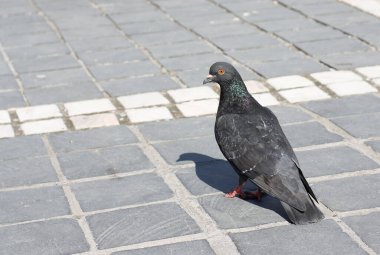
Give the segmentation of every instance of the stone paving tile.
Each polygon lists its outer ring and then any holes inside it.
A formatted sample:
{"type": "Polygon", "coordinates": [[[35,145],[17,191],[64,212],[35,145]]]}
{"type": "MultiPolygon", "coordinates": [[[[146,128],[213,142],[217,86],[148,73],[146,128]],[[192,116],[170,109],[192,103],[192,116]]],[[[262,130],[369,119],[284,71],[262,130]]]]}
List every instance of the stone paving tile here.
{"type": "Polygon", "coordinates": [[[242,255],[246,255],[251,254],[253,250],[259,254],[314,254],[318,253],[323,254],[335,254],[339,253],[344,254],[367,254],[356,243],[352,241],[350,237],[342,231],[340,227],[332,220],[326,220],[319,223],[301,226],[283,226],[256,231],[242,233],[230,234],[232,239],[236,244],[239,251],[242,255]],[[288,240],[292,240],[290,245],[288,240]]]}
{"type": "Polygon", "coordinates": [[[13,76],[9,75],[1,75],[0,78],[0,91],[5,90],[17,90],[18,88],[18,86],[13,76]]]}
{"type": "Polygon", "coordinates": [[[118,146],[107,148],[99,149],[95,151],[82,151],[65,154],[59,154],[58,157],[64,175],[69,179],[85,178],[106,175],[111,175],[146,169],[154,168],[153,164],[148,159],[141,150],[141,149],[136,146],[118,146]]]}
{"type": "Polygon", "coordinates": [[[22,96],[21,96],[20,92],[16,91],[11,91],[7,92],[0,92],[0,109],[4,109],[17,107],[21,107],[25,106],[25,103],[22,96]]]}
{"type": "Polygon", "coordinates": [[[287,124],[297,122],[305,122],[313,119],[312,118],[312,117],[299,109],[294,107],[288,106],[280,105],[278,106],[272,106],[268,108],[276,115],[281,125],[282,124],[287,124]]]}
{"type": "Polygon", "coordinates": [[[62,85],[52,87],[38,88],[27,90],[24,92],[30,103],[34,105],[48,104],[59,103],[91,99],[98,98],[102,96],[100,92],[95,86],[94,84],[85,82],[85,83],[76,84],[62,85]]]}
{"type": "Polygon", "coordinates": [[[84,235],[76,221],[71,219],[61,219],[57,220],[54,220],[30,223],[28,224],[5,227],[0,228],[0,238],[6,246],[3,246],[2,250],[4,254],[37,255],[43,254],[47,252],[56,253],[73,254],[87,251],[90,248],[85,239],[84,235]]]}
{"type": "Polygon", "coordinates": [[[313,87],[298,88],[286,90],[279,91],[279,94],[287,100],[292,103],[308,101],[319,100],[331,98],[328,94],[317,87],[315,86],[311,86],[313,87]]]}
{"type": "Polygon", "coordinates": [[[293,30],[297,31],[305,29],[305,30],[312,29],[317,29],[322,27],[321,25],[316,22],[302,17],[303,18],[293,18],[281,20],[268,20],[260,22],[257,22],[257,25],[261,27],[261,28],[271,32],[276,32],[280,31],[293,30]]]}
{"type": "Polygon", "coordinates": [[[4,138],[13,137],[15,136],[15,134],[11,125],[0,125],[0,138],[4,138]]]}
{"type": "Polygon", "coordinates": [[[10,117],[7,111],[0,111],[0,124],[10,123],[11,121],[10,117]]]}
{"type": "Polygon", "coordinates": [[[371,85],[364,81],[355,81],[351,82],[340,83],[330,84],[326,86],[339,96],[344,96],[360,94],[364,94],[368,93],[377,92],[377,89],[371,86],[371,85]]]}
{"type": "Polygon", "coordinates": [[[330,132],[323,126],[317,122],[308,122],[310,123],[305,123],[283,126],[283,130],[290,142],[294,148],[321,144],[328,143],[342,141],[342,137],[336,134],[330,132]]]}
{"type": "Polygon", "coordinates": [[[348,224],[348,226],[354,230],[364,242],[376,252],[380,254],[380,244],[378,241],[378,237],[377,233],[379,233],[380,220],[380,216],[379,212],[375,212],[367,215],[361,215],[343,218],[343,221],[348,224]]]}
{"type": "Polygon", "coordinates": [[[376,66],[372,66],[359,68],[355,69],[360,73],[368,78],[380,78],[380,65],[376,66]]]}
{"type": "Polygon", "coordinates": [[[45,188],[10,191],[4,191],[0,192],[0,201],[2,205],[2,209],[0,213],[0,223],[4,224],[41,219],[70,214],[70,208],[63,191],[61,187],[47,187],[45,188]]]}
{"type": "Polygon", "coordinates": [[[170,103],[163,95],[158,92],[149,92],[151,93],[146,93],[128,96],[118,97],[117,99],[123,106],[126,109],[145,107],[159,105],[165,105],[170,103]]]}
{"type": "Polygon", "coordinates": [[[380,153],[380,141],[370,141],[366,143],[371,146],[374,150],[380,153]]]}
{"type": "Polygon", "coordinates": [[[140,131],[142,132],[145,138],[151,141],[155,141],[174,140],[190,138],[194,137],[207,136],[212,136],[214,131],[214,127],[215,117],[200,117],[196,118],[184,118],[180,119],[161,122],[156,122],[141,124],[138,126],[140,131]]]}
{"type": "Polygon", "coordinates": [[[226,198],[221,194],[217,194],[219,195],[202,197],[198,199],[199,202],[206,211],[216,222],[219,228],[225,229],[247,227],[282,221],[286,220],[287,216],[279,200],[273,198],[269,196],[263,197],[261,201],[253,200],[248,201],[237,198],[226,198]]]}
{"type": "Polygon", "coordinates": [[[109,99],[97,99],[95,100],[90,100],[77,102],[73,102],[64,104],[65,107],[69,116],[79,115],[84,114],[96,113],[103,112],[112,111],[116,109],[110,101],[109,99]]]}
{"type": "Polygon", "coordinates": [[[186,88],[184,89],[170,90],[167,92],[176,103],[177,103],[196,100],[214,98],[219,98],[218,94],[209,87],[205,86],[206,87],[186,88]]]}
{"type": "Polygon", "coordinates": [[[249,81],[244,81],[245,84],[249,93],[256,93],[269,92],[269,89],[261,82],[253,80],[247,80],[249,81]]]}
{"type": "Polygon", "coordinates": [[[315,73],[311,74],[311,78],[312,77],[321,83],[326,85],[329,84],[339,83],[357,81],[361,81],[362,79],[360,76],[350,71],[329,71],[327,72],[323,72],[315,73]]]}
{"type": "Polygon", "coordinates": [[[0,188],[3,188],[17,186],[21,186],[58,181],[55,171],[50,162],[49,158],[45,157],[39,157],[37,158],[21,158],[5,160],[0,162],[0,188]]]}
{"type": "Polygon", "coordinates": [[[174,71],[187,70],[197,69],[201,67],[210,67],[214,62],[221,61],[228,62],[227,58],[221,54],[210,53],[208,54],[204,54],[201,58],[197,55],[193,55],[187,56],[177,57],[162,59],[160,62],[167,68],[174,71]]]}
{"type": "Polygon", "coordinates": [[[70,53],[69,49],[63,44],[61,43],[49,43],[47,44],[37,45],[12,48],[7,49],[7,53],[11,59],[16,60],[22,60],[35,59],[39,57],[46,57],[55,55],[66,55],[70,53]]]}
{"type": "Polygon", "coordinates": [[[277,105],[280,103],[278,101],[272,94],[268,93],[262,93],[258,94],[252,94],[252,95],[262,106],[266,106],[277,105]]]}
{"type": "Polygon", "coordinates": [[[180,112],[186,117],[202,116],[203,115],[215,114],[217,111],[218,106],[219,102],[217,99],[205,99],[207,100],[203,100],[187,102],[181,103],[176,105],[180,112]]]}
{"type": "Polygon", "coordinates": [[[351,148],[344,146],[339,147],[335,147],[322,149],[302,151],[296,153],[300,163],[303,172],[306,178],[320,176],[336,174],[354,171],[374,169],[380,167],[377,163],[367,157],[363,154],[351,148]]]}
{"type": "Polygon", "coordinates": [[[91,211],[117,207],[136,204],[145,203],[163,200],[172,197],[172,193],[168,186],[164,182],[162,178],[150,173],[146,174],[125,177],[121,178],[116,178],[91,182],[80,183],[72,185],[72,189],[76,196],[81,206],[84,211],[91,211]]]}
{"type": "Polygon", "coordinates": [[[318,114],[328,118],[333,118],[343,116],[353,115],[360,114],[375,113],[380,111],[380,98],[373,95],[360,95],[358,96],[353,96],[342,98],[327,100],[316,102],[318,101],[304,103],[303,105],[310,110],[318,114]]]}
{"type": "Polygon", "coordinates": [[[100,114],[88,115],[84,115],[74,116],[70,118],[76,130],[86,129],[91,128],[106,127],[111,126],[115,126],[119,125],[119,122],[115,114],[111,113],[102,113],[100,114]]]}
{"type": "Polygon", "coordinates": [[[134,143],[138,141],[127,126],[117,126],[115,127],[110,127],[100,128],[82,131],[73,131],[57,134],[52,134],[48,136],[56,152],[68,152],[77,150],[90,149],[94,149],[104,147],[134,143]]]}
{"type": "Polygon", "coordinates": [[[84,62],[87,65],[110,64],[115,63],[122,63],[135,61],[142,60],[146,60],[147,58],[142,52],[134,48],[128,48],[126,49],[121,49],[107,50],[92,52],[80,53],[80,57],[84,62]]]}
{"type": "MultiPolygon", "coordinates": [[[[2,39],[2,43],[4,48],[28,46],[38,45],[39,44],[58,43],[59,41],[58,36],[57,38],[56,34],[51,31],[47,32],[39,33],[27,33],[18,34],[11,36],[3,37],[2,39]]],[[[25,68],[29,67],[23,63],[24,64],[20,64],[25,68]]]]}
{"type": "Polygon", "coordinates": [[[91,51],[95,52],[99,50],[109,49],[128,48],[133,46],[126,38],[121,35],[118,36],[108,37],[93,38],[89,38],[87,39],[70,41],[70,44],[76,52],[84,52],[91,51]]]}
{"type": "Polygon", "coordinates": [[[288,89],[302,87],[309,87],[314,85],[314,83],[310,80],[304,77],[296,75],[292,75],[294,76],[287,76],[272,78],[267,80],[267,81],[271,86],[277,90],[288,89]]]}
{"type": "Polygon", "coordinates": [[[163,204],[153,205],[121,210],[89,216],[87,219],[96,241],[99,249],[102,249],[155,240],[198,233],[201,231],[193,220],[177,205],[173,203],[165,203],[163,204]]]}
{"type": "Polygon", "coordinates": [[[372,175],[359,176],[353,177],[349,177],[341,179],[324,181],[325,182],[315,183],[312,187],[320,201],[332,210],[341,211],[346,211],[380,207],[380,201],[377,199],[380,188],[380,174],[374,174],[372,175]]]}
{"type": "Polygon", "coordinates": [[[345,38],[347,35],[337,30],[327,27],[319,27],[321,28],[316,28],[304,30],[303,29],[301,33],[299,30],[294,30],[296,31],[290,30],[276,31],[276,34],[288,41],[295,43],[310,42],[322,40],[328,40],[341,38],[345,38]]]}
{"type": "Polygon", "coordinates": [[[157,58],[161,58],[176,57],[186,55],[202,54],[207,53],[215,52],[215,49],[203,42],[198,40],[199,41],[193,41],[185,42],[173,45],[162,45],[151,47],[149,47],[149,51],[157,58]]]}
{"type": "Polygon", "coordinates": [[[172,244],[153,247],[144,248],[140,249],[127,251],[112,253],[114,255],[148,255],[152,254],[159,255],[175,254],[190,255],[196,254],[203,255],[211,255],[215,253],[210,246],[206,240],[199,240],[195,241],[191,241],[172,244]]]}
{"type": "Polygon", "coordinates": [[[129,35],[138,34],[144,34],[155,33],[166,32],[181,29],[181,27],[175,23],[168,19],[162,19],[164,20],[149,21],[145,22],[133,23],[126,23],[122,25],[120,25],[121,29],[127,34],[129,35]]]}
{"type": "Polygon", "coordinates": [[[137,42],[145,45],[146,46],[161,45],[163,44],[176,43],[188,41],[193,41],[197,39],[198,38],[194,35],[186,31],[181,29],[182,30],[163,32],[159,33],[143,34],[134,35],[131,37],[137,41],[137,42]]]}
{"type": "Polygon", "coordinates": [[[28,122],[21,124],[21,128],[23,132],[25,135],[38,134],[54,132],[65,131],[68,129],[62,119],[51,119],[49,120],[45,120],[28,122]]]}
{"type": "Polygon", "coordinates": [[[219,149],[213,136],[210,136],[187,140],[166,142],[154,144],[154,146],[165,160],[170,164],[179,164],[190,163],[194,161],[196,163],[200,162],[204,162],[217,159],[224,159],[224,158],[219,149]],[[196,153],[201,155],[201,157],[197,157],[194,159],[183,160],[180,158],[184,156],[189,153],[196,153]]]}
{"type": "Polygon", "coordinates": [[[126,113],[129,119],[132,123],[139,123],[152,121],[165,120],[173,119],[173,117],[169,110],[165,107],[155,107],[151,108],[146,108],[132,109],[126,110],[126,113]]]}
{"type": "Polygon", "coordinates": [[[16,70],[20,73],[26,73],[44,71],[69,68],[79,67],[79,65],[75,59],[72,56],[68,55],[64,55],[62,56],[54,56],[50,57],[33,59],[21,60],[17,60],[13,61],[16,70]]]}
{"type": "Polygon", "coordinates": [[[136,78],[125,79],[115,80],[104,82],[101,83],[105,90],[113,96],[122,96],[140,93],[153,92],[159,91],[179,88],[179,85],[174,82],[169,76],[163,75],[156,75],[156,76],[136,78]]]}
{"type": "Polygon", "coordinates": [[[41,119],[45,119],[55,117],[61,117],[62,115],[56,105],[43,105],[41,106],[29,107],[16,109],[16,112],[18,117],[21,122],[31,120],[41,119]]]}
{"type": "Polygon", "coordinates": [[[354,53],[340,53],[332,55],[324,56],[319,57],[322,61],[334,67],[334,68],[343,70],[348,69],[353,69],[358,67],[367,66],[378,65],[378,64],[380,60],[380,52],[356,52],[354,53]]]}
{"type": "Polygon", "coordinates": [[[5,160],[19,158],[31,157],[35,156],[46,155],[47,153],[45,149],[44,145],[40,137],[36,135],[32,136],[26,136],[18,137],[10,139],[0,139],[0,160],[5,160]]]}
{"type": "Polygon", "coordinates": [[[335,119],[332,119],[333,122],[345,130],[352,135],[359,138],[365,138],[376,137],[380,136],[380,132],[379,128],[380,122],[380,113],[373,114],[359,115],[344,117],[335,119]],[[368,122],[370,119],[370,125],[368,122]]]}

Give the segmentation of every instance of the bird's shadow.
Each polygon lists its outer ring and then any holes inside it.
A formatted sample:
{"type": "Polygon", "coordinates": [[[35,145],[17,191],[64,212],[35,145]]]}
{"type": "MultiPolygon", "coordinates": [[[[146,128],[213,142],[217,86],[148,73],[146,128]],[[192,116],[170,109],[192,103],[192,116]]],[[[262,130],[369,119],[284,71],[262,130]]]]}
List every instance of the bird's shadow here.
{"type": "MultiPolygon", "coordinates": [[[[237,186],[239,177],[230,165],[226,160],[216,159],[209,156],[197,153],[182,153],[176,162],[191,161],[195,163],[195,169],[197,177],[206,184],[216,190],[226,193],[230,191],[237,186]]],[[[259,201],[251,199],[247,200],[246,201],[260,207],[273,211],[285,219],[289,220],[287,215],[282,206],[279,200],[268,195],[264,194],[261,200],[259,201]]],[[[244,187],[244,191],[257,191],[257,186],[250,181],[248,181],[244,187]]]]}

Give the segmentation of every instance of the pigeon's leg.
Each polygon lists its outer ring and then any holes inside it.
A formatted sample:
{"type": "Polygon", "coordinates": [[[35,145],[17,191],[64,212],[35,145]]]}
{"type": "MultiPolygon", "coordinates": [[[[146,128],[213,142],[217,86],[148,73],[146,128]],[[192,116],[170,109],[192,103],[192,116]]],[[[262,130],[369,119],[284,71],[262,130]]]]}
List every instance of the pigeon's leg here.
{"type": "Polygon", "coordinates": [[[243,191],[242,192],[242,187],[245,183],[247,179],[243,177],[240,176],[239,179],[239,185],[232,191],[226,194],[225,193],[225,197],[230,198],[232,198],[237,196],[244,197],[245,195],[243,191]]]}
{"type": "Polygon", "coordinates": [[[258,191],[252,192],[253,191],[248,191],[244,193],[244,198],[247,199],[258,199],[256,200],[260,201],[263,193],[259,187],[257,190],[258,191]]]}

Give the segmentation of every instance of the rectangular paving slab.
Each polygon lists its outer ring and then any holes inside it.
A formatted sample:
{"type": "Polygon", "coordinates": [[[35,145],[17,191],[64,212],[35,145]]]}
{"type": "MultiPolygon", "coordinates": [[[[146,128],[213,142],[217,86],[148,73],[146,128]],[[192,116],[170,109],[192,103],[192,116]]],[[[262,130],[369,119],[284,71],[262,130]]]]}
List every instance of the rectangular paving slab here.
{"type": "Polygon", "coordinates": [[[6,227],[0,228],[0,238],[2,241],[1,249],[3,254],[16,255],[30,255],[53,254],[73,254],[88,251],[89,246],[85,239],[84,235],[76,221],[71,219],[61,219],[57,220],[53,220],[6,227]]]}
{"type": "Polygon", "coordinates": [[[10,139],[0,139],[0,160],[30,157],[34,156],[47,155],[44,145],[40,136],[26,136],[18,137],[10,139]]]}
{"type": "Polygon", "coordinates": [[[99,249],[109,248],[162,239],[198,233],[201,231],[192,218],[175,203],[164,203],[160,204],[140,207],[93,215],[87,218],[99,249]]]}
{"type": "Polygon", "coordinates": [[[162,178],[153,173],[118,178],[73,184],[72,189],[76,196],[81,206],[84,211],[91,211],[117,207],[136,204],[152,202],[166,199],[171,197],[172,193],[168,186],[164,182],[162,178]]]}
{"type": "Polygon", "coordinates": [[[319,223],[309,225],[299,226],[290,225],[243,233],[230,234],[236,245],[239,251],[243,255],[253,254],[252,252],[259,254],[287,254],[291,255],[300,254],[347,254],[354,255],[367,253],[363,250],[354,242],[350,238],[347,234],[343,232],[337,224],[331,220],[325,220],[319,223]]]}
{"type": "Polygon", "coordinates": [[[363,115],[349,116],[340,118],[332,119],[333,122],[345,130],[352,135],[359,138],[363,138],[380,137],[380,111],[379,113],[369,114],[363,115]],[[368,122],[370,119],[370,125],[368,122]]]}

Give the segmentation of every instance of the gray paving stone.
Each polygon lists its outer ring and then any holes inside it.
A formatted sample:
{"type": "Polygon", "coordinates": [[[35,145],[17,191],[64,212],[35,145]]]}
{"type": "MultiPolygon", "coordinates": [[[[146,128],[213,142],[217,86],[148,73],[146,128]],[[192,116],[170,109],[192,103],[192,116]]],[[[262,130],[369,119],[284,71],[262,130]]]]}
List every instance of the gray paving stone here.
{"type": "Polygon", "coordinates": [[[22,73],[35,72],[52,70],[79,67],[78,63],[72,56],[68,55],[64,55],[60,56],[55,56],[42,58],[32,59],[15,60],[13,63],[17,72],[22,73]]]}
{"type": "Polygon", "coordinates": [[[221,61],[228,62],[228,59],[224,56],[221,54],[217,54],[211,53],[209,54],[205,54],[201,57],[197,55],[189,56],[176,57],[164,59],[160,61],[164,66],[171,70],[189,70],[196,69],[204,67],[210,67],[214,62],[221,61]]]}
{"type": "Polygon", "coordinates": [[[70,41],[70,45],[74,48],[75,51],[80,52],[93,51],[109,49],[126,48],[133,47],[133,45],[124,37],[120,35],[119,36],[95,38],[87,39],[70,41]]]}
{"type": "Polygon", "coordinates": [[[198,40],[199,41],[194,41],[184,42],[173,45],[162,45],[151,47],[149,47],[149,51],[157,58],[162,58],[175,57],[187,55],[192,55],[204,53],[208,53],[215,52],[215,49],[203,42],[198,40]]]}
{"type": "Polygon", "coordinates": [[[191,153],[196,153],[204,155],[208,157],[200,157],[195,159],[195,163],[201,162],[218,159],[224,159],[216,143],[214,136],[209,136],[205,137],[197,138],[194,139],[165,142],[154,144],[154,146],[169,164],[180,164],[189,163],[194,160],[188,160],[182,161],[180,157],[184,154],[191,153]]]}
{"type": "Polygon", "coordinates": [[[152,247],[120,252],[112,253],[114,255],[149,255],[153,254],[158,255],[177,254],[186,255],[192,255],[196,254],[203,255],[210,255],[216,253],[212,249],[209,244],[206,240],[199,240],[195,241],[191,241],[172,244],[152,247]]]}
{"type": "Polygon", "coordinates": [[[26,105],[19,91],[2,91],[4,92],[0,92],[0,109],[5,109],[9,108],[22,107],[26,105]]]}
{"type": "Polygon", "coordinates": [[[380,126],[380,113],[375,113],[373,114],[359,115],[353,116],[349,116],[340,118],[332,119],[333,122],[345,130],[352,135],[356,137],[361,138],[380,137],[380,131],[378,127],[380,126]],[[370,123],[367,121],[370,120],[370,123]]]}
{"type": "Polygon", "coordinates": [[[217,44],[220,47],[225,50],[237,49],[241,49],[258,48],[271,46],[280,45],[279,41],[273,37],[263,33],[255,33],[251,34],[245,34],[236,36],[224,37],[217,38],[213,39],[213,43],[217,44]]]}
{"type": "Polygon", "coordinates": [[[122,173],[145,169],[153,168],[153,165],[137,146],[116,146],[118,147],[107,148],[94,151],[84,151],[65,154],[60,154],[59,159],[63,172],[68,179],[74,179],[83,178],[106,175],[112,175],[118,173],[122,173]]]}
{"type": "Polygon", "coordinates": [[[110,49],[102,51],[81,53],[79,56],[84,62],[87,65],[108,64],[113,63],[119,63],[130,62],[140,60],[147,60],[147,57],[140,51],[134,48],[128,48],[124,49],[118,49],[110,50],[110,49]]]}
{"type": "Polygon", "coordinates": [[[35,156],[46,155],[47,153],[44,146],[43,142],[39,136],[23,136],[19,137],[6,139],[0,139],[0,160],[5,160],[19,158],[31,157],[35,156]]]}
{"type": "Polygon", "coordinates": [[[212,40],[216,38],[222,37],[226,37],[242,35],[249,34],[258,33],[261,31],[255,27],[248,24],[242,23],[237,23],[235,24],[229,24],[223,25],[223,29],[215,29],[215,26],[206,26],[198,27],[195,29],[197,33],[201,34],[203,36],[212,40]]]}
{"type": "Polygon", "coordinates": [[[164,32],[160,33],[143,34],[133,35],[132,37],[138,42],[143,45],[148,46],[163,44],[178,43],[178,42],[191,41],[195,40],[198,38],[196,36],[189,32],[181,29],[182,30],[164,32]]]}
{"type": "Polygon", "coordinates": [[[8,65],[4,62],[2,58],[0,58],[0,75],[12,75],[11,71],[9,69],[8,65]]]}
{"type": "Polygon", "coordinates": [[[373,95],[359,95],[357,96],[353,96],[335,99],[331,99],[327,100],[310,102],[304,103],[303,106],[316,113],[324,117],[331,118],[352,115],[360,114],[375,113],[380,112],[380,98],[373,95]]]}
{"type": "Polygon", "coordinates": [[[380,206],[380,202],[378,198],[380,189],[380,174],[376,174],[372,175],[350,177],[317,183],[312,186],[313,189],[320,201],[332,210],[342,211],[346,211],[364,209],[379,207],[380,206]]]}
{"type": "Polygon", "coordinates": [[[219,0],[215,1],[218,2],[230,10],[236,12],[241,16],[245,12],[249,11],[253,11],[257,9],[268,9],[276,7],[273,2],[263,1],[258,0],[256,1],[236,1],[232,2],[223,0],[219,0]]]}
{"type": "Polygon", "coordinates": [[[113,24],[108,25],[110,26],[102,26],[96,27],[92,26],[81,28],[76,27],[75,29],[67,30],[61,30],[62,33],[65,39],[69,41],[73,40],[77,40],[93,38],[108,37],[112,37],[117,36],[121,33],[113,26],[113,24]]]}
{"type": "Polygon", "coordinates": [[[172,197],[172,192],[164,182],[162,178],[153,173],[145,174],[112,179],[80,183],[72,185],[72,188],[81,206],[84,211],[91,211],[111,208],[129,205],[145,203],[163,200],[172,197]]]}
{"type": "Polygon", "coordinates": [[[348,13],[352,15],[356,15],[353,12],[356,10],[348,4],[331,1],[324,3],[319,3],[317,9],[316,6],[310,5],[299,5],[298,4],[297,9],[308,15],[317,17],[329,14],[344,13],[348,13]]]}
{"type": "Polygon", "coordinates": [[[59,43],[59,40],[57,36],[54,32],[50,31],[49,32],[37,33],[30,33],[16,34],[11,36],[3,37],[2,39],[2,43],[5,49],[6,48],[12,48],[16,47],[29,46],[41,44],[54,43],[59,43]]]}
{"type": "Polygon", "coordinates": [[[23,83],[23,86],[27,89],[38,87],[42,87],[63,84],[70,84],[87,83],[91,82],[90,78],[85,72],[82,68],[75,68],[73,69],[66,69],[49,71],[45,71],[34,73],[21,74],[20,76],[23,83]]]}
{"type": "Polygon", "coordinates": [[[117,80],[105,81],[101,83],[105,90],[113,96],[121,96],[141,93],[157,91],[162,91],[172,89],[180,88],[179,85],[174,82],[169,76],[165,75],[155,75],[155,76],[135,78],[119,79],[117,80]]]}
{"type": "Polygon", "coordinates": [[[352,255],[361,254],[367,254],[357,244],[353,242],[349,236],[343,232],[337,224],[331,220],[326,220],[315,224],[299,226],[290,225],[243,233],[230,234],[238,249],[242,255],[246,255],[251,254],[253,250],[259,254],[323,254],[348,254],[352,255]]]}
{"type": "Polygon", "coordinates": [[[288,59],[274,62],[262,63],[249,64],[250,67],[267,78],[283,76],[292,75],[297,75],[295,74],[302,75],[308,74],[316,72],[328,71],[328,68],[311,59],[301,58],[291,58],[293,59],[288,59]]]}
{"type": "Polygon", "coordinates": [[[298,122],[305,122],[311,120],[312,118],[311,116],[305,113],[301,110],[297,108],[289,106],[279,105],[277,106],[271,106],[269,107],[271,111],[275,114],[281,124],[288,124],[298,122]]]}
{"type": "Polygon", "coordinates": [[[205,136],[212,136],[214,133],[214,127],[215,117],[199,117],[195,118],[186,118],[161,122],[153,122],[139,125],[139,130],[143,133],[144,137],[151,141],[156,141],[173,140],[205,136]]]}
{"type": "Polygon", "coordinates": [[[103,249],[108,248],[161,239],[192,234],[199,233],[200,229],[193,220],[179,206],[174,203],[162,203],[164,204],[151,205],[99,214],[88,217],[88,222],[93,233],[99,249],[103,249]]]}
{"type": "Polygon", "coordinates": [[[13,76],[9,75],[4,75],[0,76],[0,94],[2,90],[17,90],[18,88],[18,86],[13,76]]]}
{"type": "Polygon", "coordinates": [[[374,150],[380,153],[380,141],[371,141],[366,143],[366,144],[370,145],[374,150]]]}
{"type": "Polygon", "coordinates": [[[0,192],[0,200],[2,207],[0,214],[0,223],[4,224],[7,223],[11,223],[27,221],[41,219],[70,214],[70,209],[63,191],[61,187],[48,187],[44,188],[11,191],[4,191],[0,192]]]}
{"type": "Polygon", "coordinates": [[[205,210],[216,222],[219,228],[226,229],[248,227],[264,224],[282,221],[286,220],[286,214],[282,207],[281,203],[276,199],[269,196],[262,197],[261,201],[253,200],[244,200],[237,198],[226,198],[221,194],[218,195],[202,197],[197,200],[205,210]]]}
{"type": "Polygon", "coordinates": [[[367,51],[371,49],[368,46],[358,40],[346,37],[347,38],[336,38],[332,40],[325,40],[310,42],[297,43],[297,46],[309,53],[316,56],[336,54],[337,53],[344,52],[367,51]]]}
{"type": "MultiPolygon", "coordinates": [[[[196,163],[194,167],[183,169],[176,171],[177,176],[183,184],[192,194],[197,196],[217,192],[221,192],[225,193],[230,192],[233,188],[237,186],[239,177],[226,160],[215,160],[205,155],[194,153],[189,153],[182,156],[183,159],[192,160],[209,160],[209,162],[200,163],[196,163]]],[[[249,187],[247,182],[247,188],[254,187],[252,183],[249,187]]]]}
{"type": "Polygon", "coordinates": [[[136,34],[140,34],[157,33],[170,31],[177,30],[181,29],[181,27],[172,21],[168,19],[162,19],[164,20],[159,20],[143,22],[135,23],[127,23],[120,26],[123,31],[127,34],[131,35],[136,34]]]}
{"type": "Polygon", "coordinates": [[[320,27],[322,28],[307,29],[299,31],[285,30],[281,31],[277,31],[276,34],[288,41],[295,43],[308,42],[318,41],[323,40],[328,40],[347,37],[348,36],[339,31],[328,27],[320,27]]]}
{"type": "Polygon", "coordinates": [[[117,126],[111,127],[100,128],[82,131],[74,131],[57,134],[52,134],[48,136],[54,148],[58,152],[68,152],[77,150],[92,149],[132,143],[134,143],[138,141],[128,128],[127,126],[117,126]]]}
{"type": "Polygon", "coordinates": [[[379,167],[379,165],[361,153],[353,149],[348,147],[343,146],[341,147],[336,147],[321,149],[314,150],[302,151],[296,153],[300,163],[303,172],[306,177],[312,177],[336,174],[341,173],[354,171],[374,169],[379,167]]]}
{"type": "Polygon", "coordinates": [[[0,238],[2,241],[2,250],[3,254],[16,255],[30,255],[53,254],[73,254],[88,251],[89,247],[85,239],[84,235],[76,221],[71,219],[61,219],[57,220],[54,220],[38,222],[27,224],[4,227],[0,228],[0,238]]]}
{"type": "Polygon", "coordinates": [[[129,13],[128,15],[122,14],[112,14],[110,15],[111,17],[116,23],[121,24],[139,23],[142,22],[153,21],[164,20],[168,18],[163,14],[155,10],[151,11],[147,10],[149,11],[134,13],[129,13]]]}
{"type": "Polygon", "coordinates": [[[27,98],[32,105],[50,104],[68,102],[73,101],[77,101],[89,99],[93,99],[102,97],[102,95],[93,83],[84,82],[84,83],[71,84],[48,87],[36,88],[25,90],[24,93],[27,98]]]}
{"type": "Polygon", "coordinates": [[[129,77],[134,76],[139,76],[151,74],[160,74],[160,69],[149,61],[142,61],[135,63],[118,63],[111,65],[104,65],[90,66],[89,69],[98,80],[108,80],[112,79],[129,77]]]}
{"type": "Polygon", "coordinates": [[[19,186],[58,181],[54,168],[52,166],[48,157],[42,157],[40,158],[22,158],[0,161],[0,187],[2,188],[6,187],[19,186]]]}
{"type": "Polygon", "coordinates": [[[284,125],[283,130],[290,142],[293,147],[302,147],[306,146],[322,144],[335,142],[342,141],[342,137],[338,135],[334,134],[330,132],[323,126],[317,122],[311,122],[307,123],[297,124],[285,126],[284,125]]]}
{"type": "Polygon", "coordinates": [[[25,60],[34,59],[40,57],[44,57],[56,55],[66,55],[70,53],[70,52],[66,46],[62,43],[51,43],[49,44],[45,44],[30,46],[26,46],[14,48],[11,48],[7,49],[7,53],[12,60],[25,60]]]}
{"type": "Polygon", "coordinates": [[[229,13],[214,13],[206,15],[202,16],[197,16],[196,20],[193,17],[187,16],[186,17],[182,16],[178,16],[176,17],[179,22],[187,27],[191,28],[195,28],[205,26],[220,26],[230,24],[236,24],[242,22],[233,15],[229,13]]]}
{"type": "MultiPolygon", "coordinates": [[[[333,26],[344,29],[346,27],[354,27],[358,25],[358,24],[369,23],[375,23],[379,21],[376,17],[366,13],[362,12],[354,12],[356,13],[349,12],[345,12],[343,13],[335,13],[332,15],[326,15],[315,17],[316,18],[321,21],[332,26],[333,26]]],[[[356,32],[360,31],[356,29],[355,32],[356,32]]]]}
{"type": "Polygon", "coordinates": [[[294,11],[288,9],[284,7],[281,7],[277,5],[273,8],[263,8],[256,10],[249,15],[249,16],[243,18],[245,19],[252,22],[256,22],[272,20],[278,20],[295,19],[304,17],[300,14],[294,11]]]}
{"type": "Polygon", "coordinates": [[[353,69],[357,67],[369,66],[378,64],[380,60],[380,52],[358,52],[354,53],[342,53],[329,56],[321,56],[320,58],[323,62],[327,63],[337,69],[345,70],[349,69],[353,69]]]}
{"type": "Polygon", "coordinates": [[[376,212],[366,215],[361,215],[343,218],[344,223],[345,222],[358,234],[361,239],[377,253],[380,253],[380,244],[378,240],[378,234],[380,230],[380,212],[376,212]]]}
{"type": "Polygon", "coordinates": [[[273,32],[289,30],[294,30],[298,31],[304,29],[306,30],[319,28],[324,27],[316,22],[302,17],[302,18],[278,20],[269,20],[256,23],[258,26],[268,31],[273,32]]]}

